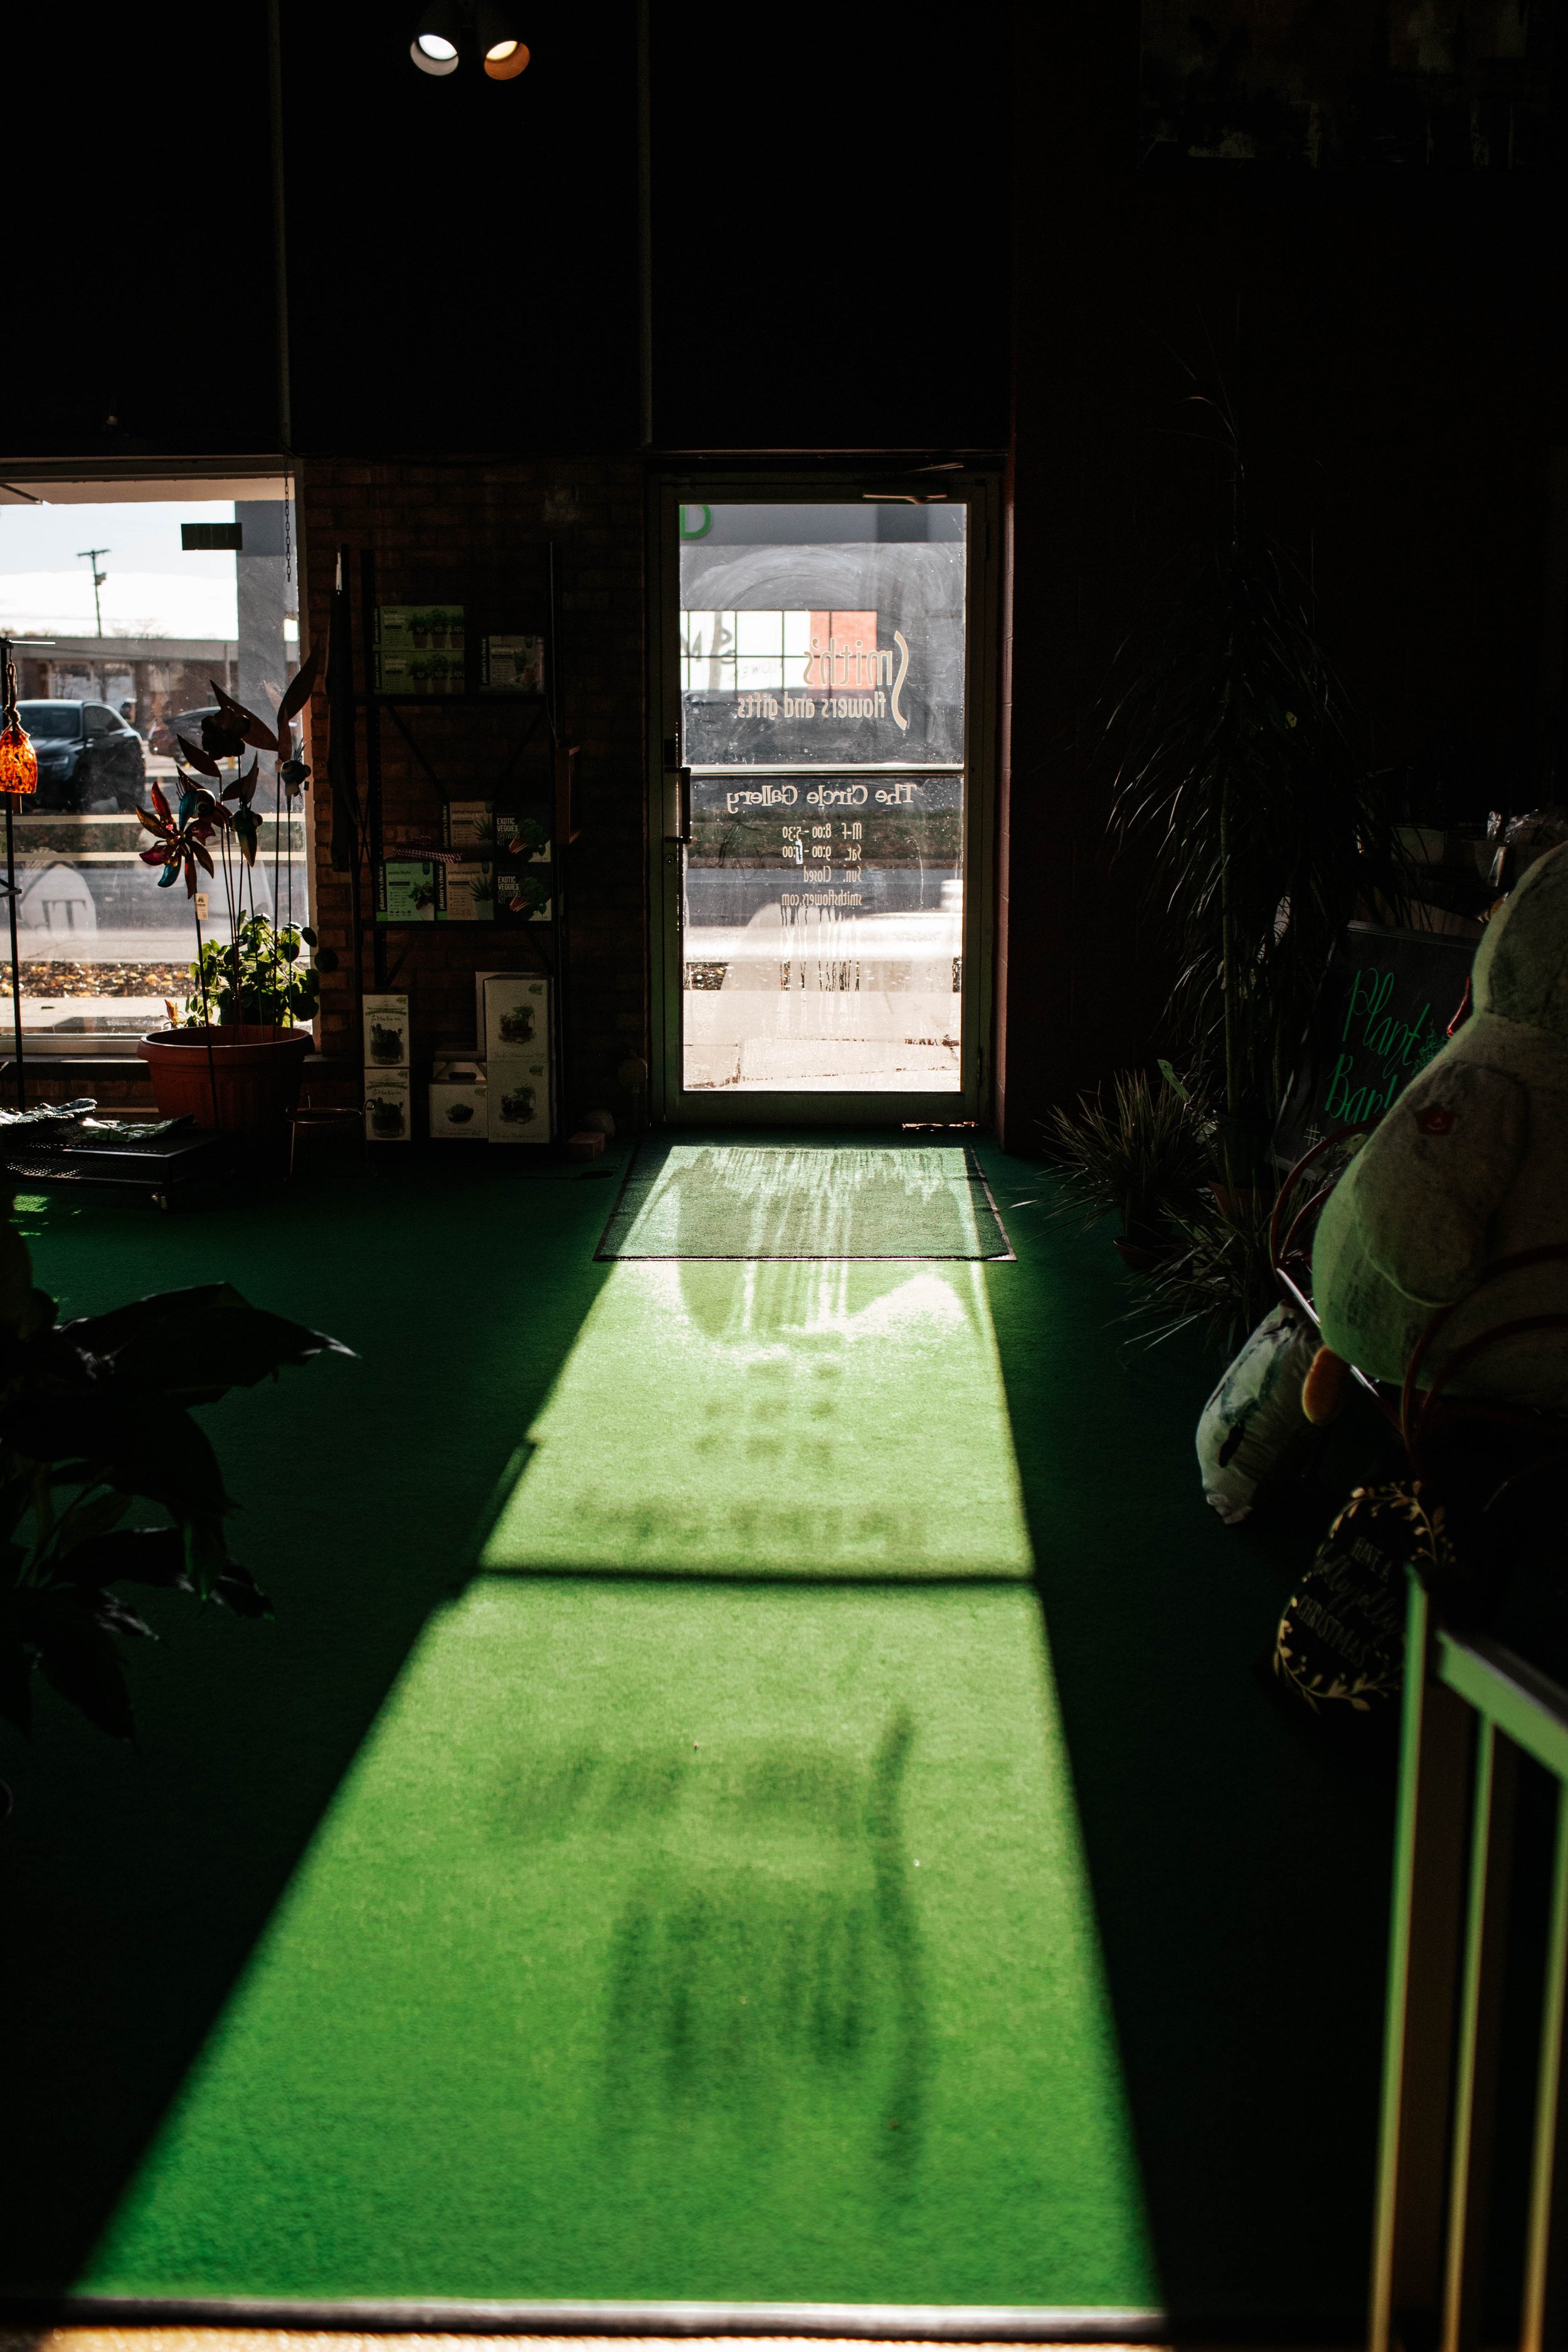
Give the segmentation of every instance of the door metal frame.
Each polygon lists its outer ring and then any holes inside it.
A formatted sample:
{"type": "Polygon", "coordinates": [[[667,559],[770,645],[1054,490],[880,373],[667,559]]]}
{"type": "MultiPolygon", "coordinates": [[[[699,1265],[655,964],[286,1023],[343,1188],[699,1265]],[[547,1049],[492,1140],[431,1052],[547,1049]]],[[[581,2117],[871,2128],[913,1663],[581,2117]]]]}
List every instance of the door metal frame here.
{"type": "Polygon", "coordinates": [[[967,508],[963,976],[959,1090],[936,1093],[686,1089],[681,1083],[681,848],[668,837],[677,802],[681,715],[679,663],[679,509],[684,503],[852,504],[889,479],[885,467],[870,461],[862,467],[815,470],[807,477],[780,469],[659,470],[648,479],[647,761],[651,1048],[649,1106],[655,1122],[671,1125],[822,1125],[875,1127],[987,1121],[992,1101],[1000,524],[1000,475],[981,469],[943,471],[937,497],[967,508]]]}

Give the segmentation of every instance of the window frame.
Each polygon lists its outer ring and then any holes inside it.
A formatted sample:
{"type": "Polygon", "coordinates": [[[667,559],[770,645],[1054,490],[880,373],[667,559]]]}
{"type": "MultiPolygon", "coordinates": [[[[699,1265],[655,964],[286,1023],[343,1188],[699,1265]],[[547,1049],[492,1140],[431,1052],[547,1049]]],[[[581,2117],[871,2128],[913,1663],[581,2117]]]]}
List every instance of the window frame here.
{"type": "MultiPolygon", "coordinates": [[[[0,504],[28,504],[43,499],[59,504],[144,504],[249,500],[281,495],[291,503],[299,635],[293,650],[296,667],[309,657],[307,561],[297,463],[283,453],[258,452],[219,459],[174,457],[132,458],[109,464],[90,457],[41,459],[0,457],[0,504]]],[[[69,1035],[24,1027],[21,1051],[29,1068],[58,1060],[132,1062],[141,1040],[137,1034],[69,1035]]],[[[68,740],[80,745],[84,757],[92,742],[113,741],[129,725],[107,698],[83,697],[82,733],[68,740]],[[86,710],[93,703],[109,713],[110,722],[97,737],[87,732],[86,710]]],[[[294,819],[301,827],[307,910],[314,904],[316,865],[312,796],[308,789],[298,804],[294,819]]],[[[298,715],[306,761],[311,760],[309,706],[298,715]]],[[[84,1011],[115,1001],[97,996],[80,999],[84,1011]]],[[[9,988],[5,989],[0,1021],[10,1026],[9,988]]],[[[0,942],[0,961],[9,961],[8,939],[0,942]]],[[[15,1054],[15,1040],[8,1045],[0,1041],[0,1055],[15,1054]]],[[[315,1024],[311,1024],[313,1048],[320,1050],[315,1024]]],[[[195,962],[194,927],[190,961],[195,962]]],[[[24,962],[29,950],[21,942],[24,962]]]]}
{"type": "Polygon", "coordinates": [[[864,465],[803,473],[774,467],[662,468],[650,475],[648,487],[647,763],[651,1116],[669,1126],[963,1126],[987,1120],[993,1098],[992,1024],[994,997],[994,877],[999,698],[998,639],[1001,477],[999,467],[944,468],[940,480],[944,499],[967,508],[964,787],[964,902],[959,1089],[938,1092],[689,1089],[683,1085],[681,857],[667,838],[667,810],[673,785],[664,760],[668,740],[680,740],[682,650],[680,633],[680,509],[688,504],[847,504],[888,491],[889,465],[869,459],[864,465]]]}

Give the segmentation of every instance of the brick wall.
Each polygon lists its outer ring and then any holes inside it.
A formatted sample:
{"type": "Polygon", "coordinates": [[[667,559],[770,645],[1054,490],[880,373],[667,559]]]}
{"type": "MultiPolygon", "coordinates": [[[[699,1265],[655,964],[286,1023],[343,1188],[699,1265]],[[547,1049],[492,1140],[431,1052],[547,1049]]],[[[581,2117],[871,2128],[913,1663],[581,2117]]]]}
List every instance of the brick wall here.
{"type": "MultiPolygon", "coordinates": [[[[565,996],[566,1121],[597,1107],[630,1111],[615,1076],[621,1061],[647,1053],[643,488],[637,460],[594,458],[575,462],[303,463],[298,476],[310,644],[325,644],[337,549],[350,551],[357,683],[364,684],[360,563],[367,551],[374,562],[375,599],[384,604],[462,603],[470,630],[546,630],[550,551],[554,549],[559,611],[558,664],[563,744],[576,745],[575,846],[554,845],[571,910],[565,996]]],[[[535,968],[553,961],[553,933],[502,925],[387,928],[387,986],[410,992],[416,1065],[442,1043],[473,1043],[473,971],[535,968]]],[[[317,932],[340,961],[322,983],[321,1051],[358,1059],[349,876],[332,871],[326,695],[319,690],[311,711],[317,932]]],[[[405,712],[416,742],[452,797],[493,798],[529,716],[517,706],[468,704],[405,712]]],[[[386,712],[381,716],[383,828],[386,855],[411,855],[439,842],[440,794],[386,712]]],[[[549,726],[542,721],[513,773],[526,798],[542,797],[553,776],[549,726]]],[[[373,987],[374,898],[363,881],[363,986],[373,987]]],[[[359,712],[357,767],[362,793],[366,781],[366,712],[359,712]]]]}

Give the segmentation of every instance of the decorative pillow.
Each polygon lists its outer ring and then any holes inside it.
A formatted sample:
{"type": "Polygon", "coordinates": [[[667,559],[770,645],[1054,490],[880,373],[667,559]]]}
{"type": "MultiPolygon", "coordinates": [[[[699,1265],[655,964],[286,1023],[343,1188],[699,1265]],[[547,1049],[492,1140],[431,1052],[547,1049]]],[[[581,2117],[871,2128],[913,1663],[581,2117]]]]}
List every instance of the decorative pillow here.
{"type": "Polygon", "coordinates": [[[1282,1304],[1269,1313],[1245,1343],[1205,1404],[1196,1432],[1196,1445],[1205,1499],[1228,1526],[1247,1517],[1260,1489],[1286,1470],[1312,1433],[1301,1403],[1303,1382],[1317,1349],[1317,1337],[1299,1314],[1282,1304]]]}

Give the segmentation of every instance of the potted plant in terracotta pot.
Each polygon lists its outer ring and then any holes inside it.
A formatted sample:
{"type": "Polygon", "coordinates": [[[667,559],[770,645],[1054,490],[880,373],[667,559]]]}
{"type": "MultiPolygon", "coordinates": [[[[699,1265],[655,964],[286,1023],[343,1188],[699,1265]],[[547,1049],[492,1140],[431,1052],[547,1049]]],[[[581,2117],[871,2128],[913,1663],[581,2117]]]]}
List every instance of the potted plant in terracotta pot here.
{"type": "Polygon", "coordinates": [[[313,1010],[314,992],[294,970],[306,933],[275,929],[256,913],[253,877],[262,821],[254,806],[259,761],[241,765],[246,746],[273,753],[277,762],[277,802],[297,792],[308,772],[292,746],[292,721],[311,691],[319,657],[313,654],[290,684],[279,706],[277,732],[215,685],[218,715],[203,722],[201,745],[177,737],[181,791],[174,812],[157,784],[151,787],[153,813],[136,812],[156,844],[142,853],[144,863],[162,866],[161,888],[184,878],[196,920],[198,1021],[144,1036],[137,1051],[147,1063],[158,1110],[229,1133],[258,1136],[277,1132],[296,1102],[310,1035],[304,1023],[313,1010]],[[198,868],[216,882],[213,846],[218,850],[230,937],[226,949],[204,940],[196,896],[198,868]],[[226,780],[223,761],[234,761],[234,774],[226,780]],[[245,905],[247,882],[251,884],[249,914],[245,905]]]}

